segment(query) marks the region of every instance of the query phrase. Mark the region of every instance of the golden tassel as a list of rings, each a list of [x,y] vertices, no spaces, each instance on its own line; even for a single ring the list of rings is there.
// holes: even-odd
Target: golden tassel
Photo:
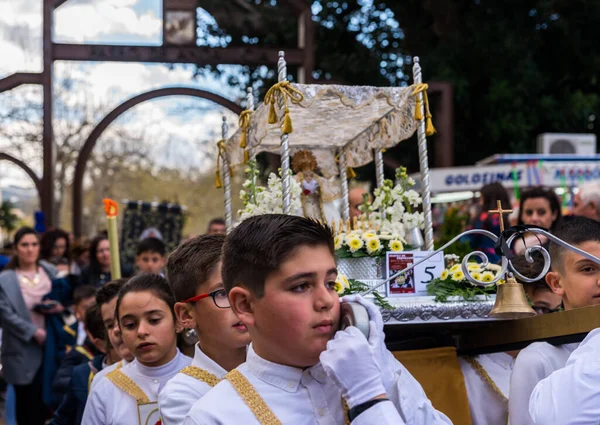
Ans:
[[[220,172],[218,168],[216,171],[215,178],[215,186],[217,189],[221,189],[223,187],[222,184],[220,176]]]
[[[247,142],[246,131],[244,130],[243,129],[240,140],[240,144],[239,147],[243,149],[245,149],[247,146]]]
[[[278,122],[278,118],[275,109],[274,102],[270,104],[269,114],[268,119],[268,123],[271,124],[275,124]]]
[[[293,127],[288,108],[284,108],[284,117],[283,121],[282,132],[285,134],[289,134],[293,132]]]
[[[421,100],[417,94],[416,100],[415,113],[415,120],[420,121],[424,118],[423,117],[421,110]]]
[[[244,164],[247,164],[250,158],[249,152],[248,150],[244,150],[244,156],[243,158]]]
[[[352,179],[356,178],[356,174],[352,167],[347,167],[347,177],[348,179]]]
[[[426,119],[426,136],[431,136],[436,133],[436,130],[432,123],[432,117],[430,113],[428,113]]]

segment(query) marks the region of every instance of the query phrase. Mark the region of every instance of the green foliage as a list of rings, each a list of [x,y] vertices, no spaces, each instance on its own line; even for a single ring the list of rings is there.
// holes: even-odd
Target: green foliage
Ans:
[[[427,285],[428,295],[435,296],[435,302],[446,302],[449,297],[460,297],[467,301],[473,301],[478,296],[482,295],[487,297],[496,293],[496,285],[492,285],[485,287],[474,286],[472,285],[459,282],[455,282],[450,279],[443,280],[439,279],[435,279]]]
[[[344,292],[339,296],[344,296],[354,294],[356,294],[367,291],[370,287],[368,285],[358,280],[354,279],[348,279],[350,286],[344,290]],[[381,308],[391,310],[395,309],[385,298],[376,291],[371,294],[374,296],[374,303]]]
[[[19,218],[12,212],[14,205],[9,201],[4,201],[0,206],[0,228],[4,230],[9,233],[16,229],[19,225]]]

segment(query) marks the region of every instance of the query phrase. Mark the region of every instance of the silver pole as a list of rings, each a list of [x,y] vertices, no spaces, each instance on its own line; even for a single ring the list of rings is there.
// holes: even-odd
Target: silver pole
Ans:
[[[289,135],[282,132],[281,137],[281,146],[280,150],[282,174],[282,181],[283,213],[286,214],[291,214],[291,191],[290,160]],[[282,82],[287,80],[287,69],[283,51],[279,51],[278,70],[278,82]]]
[[[252,87],[249,87],[245,90],[247,90],[246,103],[247,103],[246,108],[248,110],[254,110],[255,106],[254,103],[254,99]],[[249,140],[247,137],[247,147],[250,159],[253,160],[255,154],[254,149],[251,145]]]
[[[377,187],[381,188],[382,186],[383,188],[384,180],[384,169],[383,156],[382,149],[377,148],[379,149],[374,149],[374,155],[376,171],[376,175]]]
[[[341,150],[339,157],[339,168],[340,178],[342,190],[342,209],[341,214],[344,222],[350,218],[349,195],[349,191],[347,173],[347,167],[346,154],[344,150]]]
[[[421,114],[423,118],[419,123],[417,131],[418,137],[418,151],[419,155],[421,179],[423,183],[423,192],[422,190],[425,230],[425,250],[433,250],[433,228],[431,204],[431,186],[429,173],[425,114],[423,93],[419,92],[417,95],[420,102]],[[422,84],[422,73],[419,61],[419,57],[414,56],[413,60],[414,64],[413,69],[413,74],[414,84]]]
[[[219,146],[219,155],[221,155],[222,162],[223,166],[222,168],[224,187],[225,218],[226,225],[228,232],[232,227],[232,206],[231,183],[230,167],[226,152],[222,152]],[[228,131],[228,125],[226,121],[226,117],[224,115],[222,118],[222,140],[226,139]]]

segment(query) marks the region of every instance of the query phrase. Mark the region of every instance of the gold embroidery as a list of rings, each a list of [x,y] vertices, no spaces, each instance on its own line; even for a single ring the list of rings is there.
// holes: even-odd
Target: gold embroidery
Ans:
[[[179,372],[194,378],[207,384],[212,387],[216,386],[221,380],[214,374],[210,373],[205,370],[195,366],[188,366],[183,369]]]
[[[266,404],[248,380],[237,370],[234,369],[226,375],[224,379],[228,380],[253,413],[259,422],[263,425],[283,425]]]
[[[138,405],[145,404],[151,404],[150,400],[140,387],[128,376],[119,369],[115,369],[105,376],[116,386],[126,393],[135,398]]]
[[[345,399],[342,398],[342,403],[344,415],[344,419],[345,425],[350,425],[350,421],[348,415],[349,407]]]
[[[491,388],[495,392],[506,402],[508,402],[507,398],[497,386],[493,380],[487,372],[479,362],[474,358],[469,356],[465,356],[464,360],[471,365],[476,372]]]
[[[76,351],[85,356],[88,360],[92,360],[93,359],[93,355],[85,348],[82,346],[76,346],[75,349]]]

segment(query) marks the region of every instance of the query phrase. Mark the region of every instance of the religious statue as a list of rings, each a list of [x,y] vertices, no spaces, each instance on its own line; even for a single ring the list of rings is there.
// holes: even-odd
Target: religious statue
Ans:
[[[335,176],[328,180],[317,174],[317,162],[313,153],[307,150],[300,150],[293,155],[292,160],[292,168],[295,173],[296,180],[300,183],[302,191],[301,196],[303,215],[308,218],[312,218],[326,223],[337,222],[341,219],[340,211],[341,209],[341,191],[339,183],[335,181]]]

